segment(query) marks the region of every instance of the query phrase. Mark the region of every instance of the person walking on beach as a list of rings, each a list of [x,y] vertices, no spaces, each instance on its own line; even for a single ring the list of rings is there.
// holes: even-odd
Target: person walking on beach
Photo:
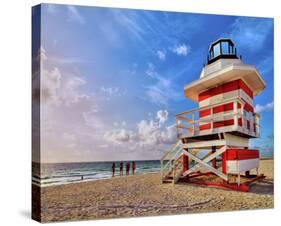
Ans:
[[[126,175],[129,175],[130,169],[130,163],[128,161],[126,164]]]
[[[112,177],[116,176],[115,175],[115,162],[113,162],[112,167]]]
[[[123,176],[123,162],[121,161],[119,165],[120,172],[120,176]]]
[[[136,166],[135,161],[132,161],[132,174],[134,175],[135,174],[135,170]]]

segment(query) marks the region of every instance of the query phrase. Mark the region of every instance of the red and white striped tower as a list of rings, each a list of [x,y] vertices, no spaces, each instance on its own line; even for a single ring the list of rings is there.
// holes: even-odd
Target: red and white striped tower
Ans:
[[[199,79],[192,82],[184,87],[184,93],[185,97],[198,103],[198,108],[187,111],[176,115],[176,127],[179,141],[170,151],[165,157],[180,152],[175,149],[180,146],[182,150],[182,162],[181,173],[176,172],[178,159],[174,158],[170,165],[170,170],[174,171],[173,175],[162,173],[162,180],[172,177],[174,183],[182,178],[189,179],[186,181],[212,186],[224,187],[237,190],[248,191],[248,183],[264,177],[262,176],[250,176],[250,170],[259,168],[259,151],[255,150],[249,149],[249,138],[259,138],[260,134],[259,114],[254,112],[254,97],[258,95],[265,87],[265,83],[256,68],[251,65],[244,64],[241,58],[237,56],[237,52],[233,42],[229,39],[222,38],[212,43],[210,46],[206,64],[203,68]],[[198,180],[198,178],[206,178],[206,176],[218,177],[222,182],[203,180]],[[229,180],[233,177],[237,180],[233,183]],[[246,177],[248,179],[252,179],[244,183]]]

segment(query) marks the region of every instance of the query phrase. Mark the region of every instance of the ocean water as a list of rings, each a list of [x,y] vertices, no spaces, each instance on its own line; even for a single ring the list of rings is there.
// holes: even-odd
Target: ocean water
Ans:
[[[48,186],[86,181],[91,181],[109,178],[113,177],[112,176],[112,162],[85,162],[81,163],[44,163],[40,165],[33,165],[32,182],[35,184],[42,186]],[[148,161],[135,161],[136,167],[135,174],[158,172],[160,171],[160,160],[150,160]],[[115,175],[119,177],[119,162],[115,162],[116,166],[115,171]],[[127,174],[126,173],[126,162],[123,162],[123,175]],[[132,170],[130,167],[130,175],[132,174]],[[83,180],[81,179],[83,175]]]

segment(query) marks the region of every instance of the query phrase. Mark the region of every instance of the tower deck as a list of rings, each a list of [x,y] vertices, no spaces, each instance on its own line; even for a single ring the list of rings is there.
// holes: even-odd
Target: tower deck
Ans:
[[[238,135],[242,137],[251,138],[256,138],[260,136],[259,114],[255,113],[253,118],[244,112],[245,103],[240,97],[226,100],[219,103],[193,109],[176,115],[176,123],[177,135],[179,139],[188,140],[211,140],[220,134],[225,133],[229,133],[234,135]],[[233,109],[229,111],[223,111],[218,114],[215,114],[214,111],[217,107],[229,104],[233,104]],[[210,111],[210,115],[204,118],[200,117],[200,113],[206,110]]]

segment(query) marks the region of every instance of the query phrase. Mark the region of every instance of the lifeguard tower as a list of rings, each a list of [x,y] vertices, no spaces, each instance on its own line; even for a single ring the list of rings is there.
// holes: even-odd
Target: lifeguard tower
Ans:
[[[259,179],[263,179],[264,175],[258,175],[259,159],[259,150],[249,149],[249,138],[260,138],[260,118],[259,114],[254,112],[254,98],[265,88],[265,84],[255,66],[244,64],[241,58],[237,56],[237,51],[232,40],[223,38],[214,42],[210,45],[207,59],[207,63],[203,68],[199,79],[192,82],[184,87],[184,96],[199,104],[198,108],[183,112],[176,115],[176,126],[178,142],[165,154],[161,160],[161,181],[164,183],[176,183],[179,181],[201,185],[226,188],[234,190],[244,191],[248,191],[251,183]],[[256,171],[256,175],[250,174],[254,168]]]

